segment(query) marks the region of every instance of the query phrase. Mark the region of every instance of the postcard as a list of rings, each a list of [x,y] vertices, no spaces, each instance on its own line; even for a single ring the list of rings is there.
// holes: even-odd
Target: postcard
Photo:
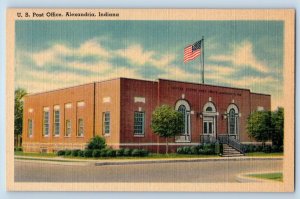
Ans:
[[[294,192],[294,119],[295,11],[291,9],[83,9],[19,9],[7,9],[7,141],[7,190],[12,191],[158,191],[193,192]]]

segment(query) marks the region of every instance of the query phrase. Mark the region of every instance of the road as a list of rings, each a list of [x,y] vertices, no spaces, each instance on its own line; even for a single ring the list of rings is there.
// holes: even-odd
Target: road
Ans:
[[[95,166],[93,165],[61,165],[49,164],[42,161],[31,162],[15,161],[15,181],[18,182],[191,182],[195,183],[214,182],[236,182],[235,176],[241,173],[267,171],[278,171],[282,170],[282,160],[253,160],[233,161],[223,160],[225,161],[199,162],[190,162],[162,163],[148,164],[126,165]]]

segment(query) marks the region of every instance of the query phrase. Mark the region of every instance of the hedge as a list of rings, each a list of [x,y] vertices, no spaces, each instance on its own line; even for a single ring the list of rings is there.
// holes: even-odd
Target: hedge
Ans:
[[[283,146],[279,147],[274,145],[273,146],[269,145],[261,146],[263,145],[246,144],[243,144],[242,147],[242,149],[245,153],[258,152],[270,153],[277,152],[283,152]]]
[[[192,146],[188,146],[178,147],[177,149],[177,153],[179,154],[183,154],[200,155],[211,155],[216,154],[215,150],[215,144],[204,144],[202,145]]]

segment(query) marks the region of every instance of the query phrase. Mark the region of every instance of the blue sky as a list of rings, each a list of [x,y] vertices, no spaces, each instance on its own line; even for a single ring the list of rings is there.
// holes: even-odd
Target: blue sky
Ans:
[[[247,88],[254,92],[272,94],[272,108],[282,105],[283,72],[283,32],[284,24],[280,21],[16,21],[16,30],[15,86],[24,88],[31,93],[108,79],[120,76],[124,77],[155,80],[159,78],[163,78],[193,82],[201,82],[199,58],[189,63],[183,64],[183,48],[199,40],[204,36],[205,40],[205,83],[216,85]]]

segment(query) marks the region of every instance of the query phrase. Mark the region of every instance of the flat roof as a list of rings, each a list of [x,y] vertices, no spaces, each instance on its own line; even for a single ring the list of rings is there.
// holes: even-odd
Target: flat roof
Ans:
[[[216,85],[206,84],[195,82],[189,82],[176,80],[159,78],[156,80],[151,80],[141,79],[122,77],[116,77],[118,78],[113,78],[104,80],[81,84],[67,87],[60,88],[52,90],[41,92],[27,94],[25,97],[27,96],[31,96],[36,95],[47,93],[59,91],[63,90],[70,89],[87,85],[92,84],[100,83],[109,81],[113,81],[121,79],[126,79],[130,80],[141,81],[157,83],[162,80],[163,81],[175,82],[189,84],[207,86],[211,87],[224,88],[231,89],[248,91],[253,94],[263,95],[267,95],[270,96],[270,94],[266,94],[260,93],[251,92],[250,89],[241,88],[224,86],[220,86]]]

